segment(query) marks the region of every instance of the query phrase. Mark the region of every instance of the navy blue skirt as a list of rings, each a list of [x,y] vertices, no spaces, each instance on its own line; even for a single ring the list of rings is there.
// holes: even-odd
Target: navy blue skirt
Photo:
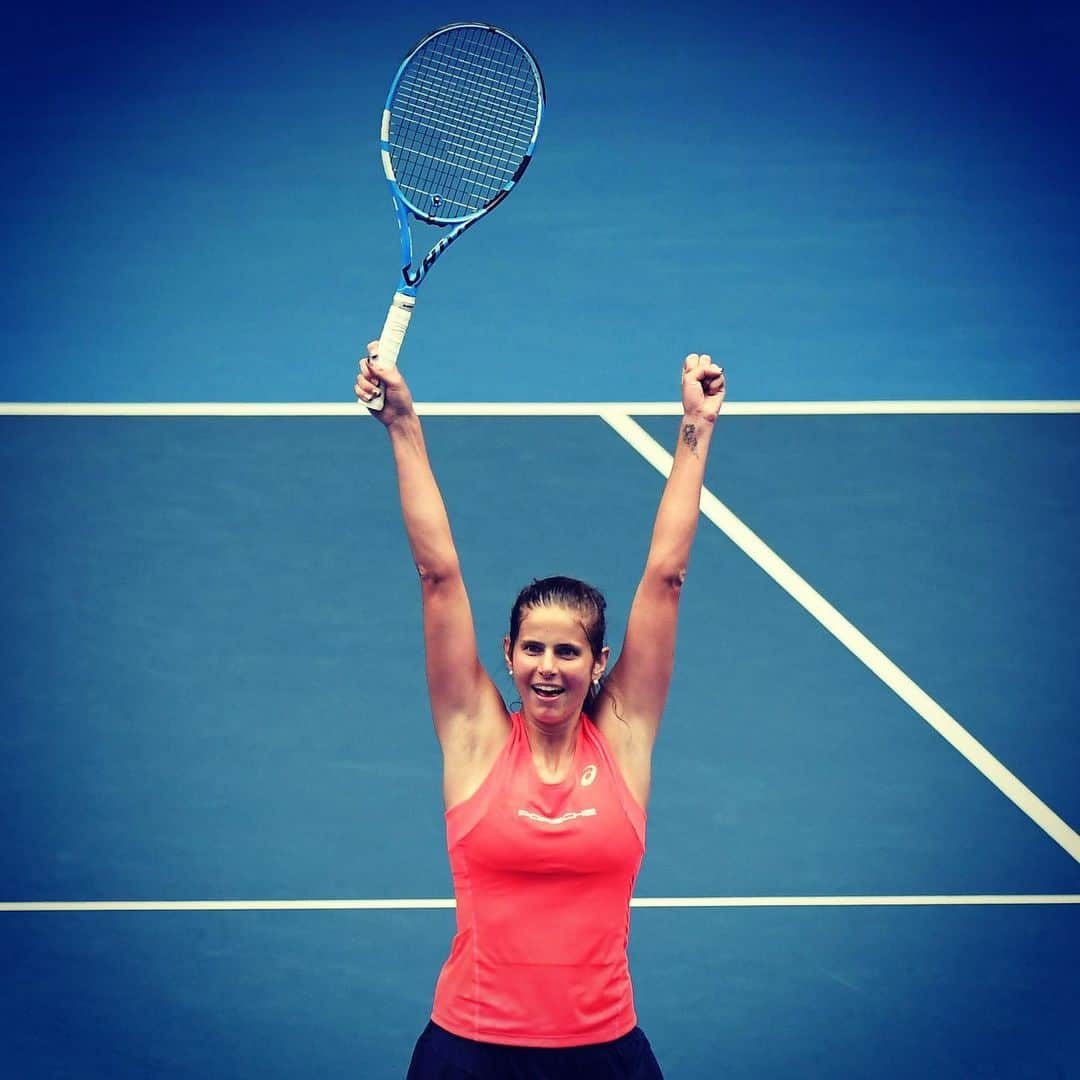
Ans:
[[[416,1044],[406,1080],[664,1080],[645,1034],[637,1026],[624,1036],[613,1041],[576,1047],[544,1048],[507,1046],[475,1041],[452,1034],[430,1021]]]

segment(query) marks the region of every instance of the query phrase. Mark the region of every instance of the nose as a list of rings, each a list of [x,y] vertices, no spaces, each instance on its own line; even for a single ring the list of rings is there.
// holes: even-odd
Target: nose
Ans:
[[[549,675],[555,673],[556,661],[554,650],[548,648],[543,655],[540,666],[540,673],[544,675]]]

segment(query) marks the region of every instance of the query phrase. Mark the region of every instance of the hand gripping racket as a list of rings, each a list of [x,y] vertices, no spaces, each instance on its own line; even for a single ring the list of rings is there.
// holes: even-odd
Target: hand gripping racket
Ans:
[[[380,361],[395,364],[414,308],[417,289],[436,260],[462,233],[501,202],[523,175],[532,157],[545,104],[545,88],[538,64],[527,48],[504,30],[482,23],[461,22],[443,27],[425,36],[405,57],[391,84],[381,123],[381,157],[397,214],[401,246],[402,274],[378,343]],[[410,217],[441,228],[450,227],[414,269]],[[384,405],[382,388],[366,408],[379,411]]]

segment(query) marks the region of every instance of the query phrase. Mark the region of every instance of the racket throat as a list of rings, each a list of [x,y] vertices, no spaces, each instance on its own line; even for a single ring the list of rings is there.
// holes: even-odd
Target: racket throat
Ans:
[[[465,231],[476,222],[479,218],[473,218],[460,224],[451,232],[439,240],[426,254],[421,264],[415,271],[412,269],[411,258],[407,256],[407,260],[402,268],[402,278],[405,284],[415,290],[442,253]]]

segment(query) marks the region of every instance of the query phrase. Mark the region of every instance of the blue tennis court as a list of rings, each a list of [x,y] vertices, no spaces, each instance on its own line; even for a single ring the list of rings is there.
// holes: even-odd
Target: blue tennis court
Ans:
[[[4,418],[6,713],[10,718],[3,776],[12,843],[5,847],[3,936],[12,967],[7,1014],[19,1018],[7,1047],[22,1075],[401,1075],[451,931],[436,748],[426,716],[412,566],[366,554],[401,549],[397,515],[369,510],[394,498],[386,470],[371,470],[363,498],[324,462],[374,457],[382,434],[360,417],[18,416]],[[703,1076],[722,1052],[733,1075],[915,1075],[932,1052],[943,1073],[982,1068],[990,1075],[1066,1075],[1078,1049],[1068,1021],[1080,880],[1073,831],[1049,835],[903,701],[716,528],[704,522],[687,593],[677,673],[658,759],[647,859],[634,918],[632,955],[643,1021],[672,1075]],[[1076,820],[1076,750],[1067,705],[1078,693],[1061,641],[1075,625],[1076,576],[1067,519],[1047,492],[1065,493],[1080,444],[1076,415],[764,417],[730,415],[710,492],[718,493],[1063,820]],[[598,417],[428,417],[427,425],[474,585],[479,632],[495,664],[505,617],[501,584],[563,566],[607,587],[615,621],[626,608],[661,478]],[[962,501],[940,491],[942,475],[899,449],[937,443],[964,481]],[[613,527],[587,523],[592,503],[576,477],[604,475]],[[994,449],[1041,483],[1001,497],[1002,469],[987,470]],[[671,436],[671,417],[644,417],[645,429]],[[809,499],[799,468],[827,477]],[[550,525],[536,525],[534,505],[557,507]],[[759,475],[764,460],[775,463],[771,491]]]
[[[485,661],[497,673],[512,595],[533,576],[566,572],[602,588],[617,650],[675,436],[678,362],[691,349],[722,356],[730,382],[682,609],[675,679],[656,752],[647,854],[632,910],[631,961],[640,1020],[668,1077],[1070,1077],[1080,1074],[1075,971],[1080,964],[1080,742],[1076,739],[1080,426],[1077,192],[1058,181],[1076,161],[1072,20],[1017,16],[824,14],[814,28],[792,7],[713,14],[677,2],[662,25],[631,4],[614,35],[599,8],[561,20],[514,3],[490,17],[518,31],[542,60],[552,116],[522,190],[451,252],[422,293],[402,362],[416,394],[466,572]],[[18,1079],[402,1077],[454,929],[436,744],[425,698],[418,598],[383,432],[349,401],[354,368],[394,289],[395,230],[373,147],[384,84],[407,44],[448,17],[433,5],[371,19],[329,3],[302,15],[272,4],[258,18],[169,8],[157,18],[18,15],[7,48],[6,294],[0,299],[1,789],[7,842],[0,847],[1,1074]],[[607,163],[602,215],[572,199],[600,156]]]

